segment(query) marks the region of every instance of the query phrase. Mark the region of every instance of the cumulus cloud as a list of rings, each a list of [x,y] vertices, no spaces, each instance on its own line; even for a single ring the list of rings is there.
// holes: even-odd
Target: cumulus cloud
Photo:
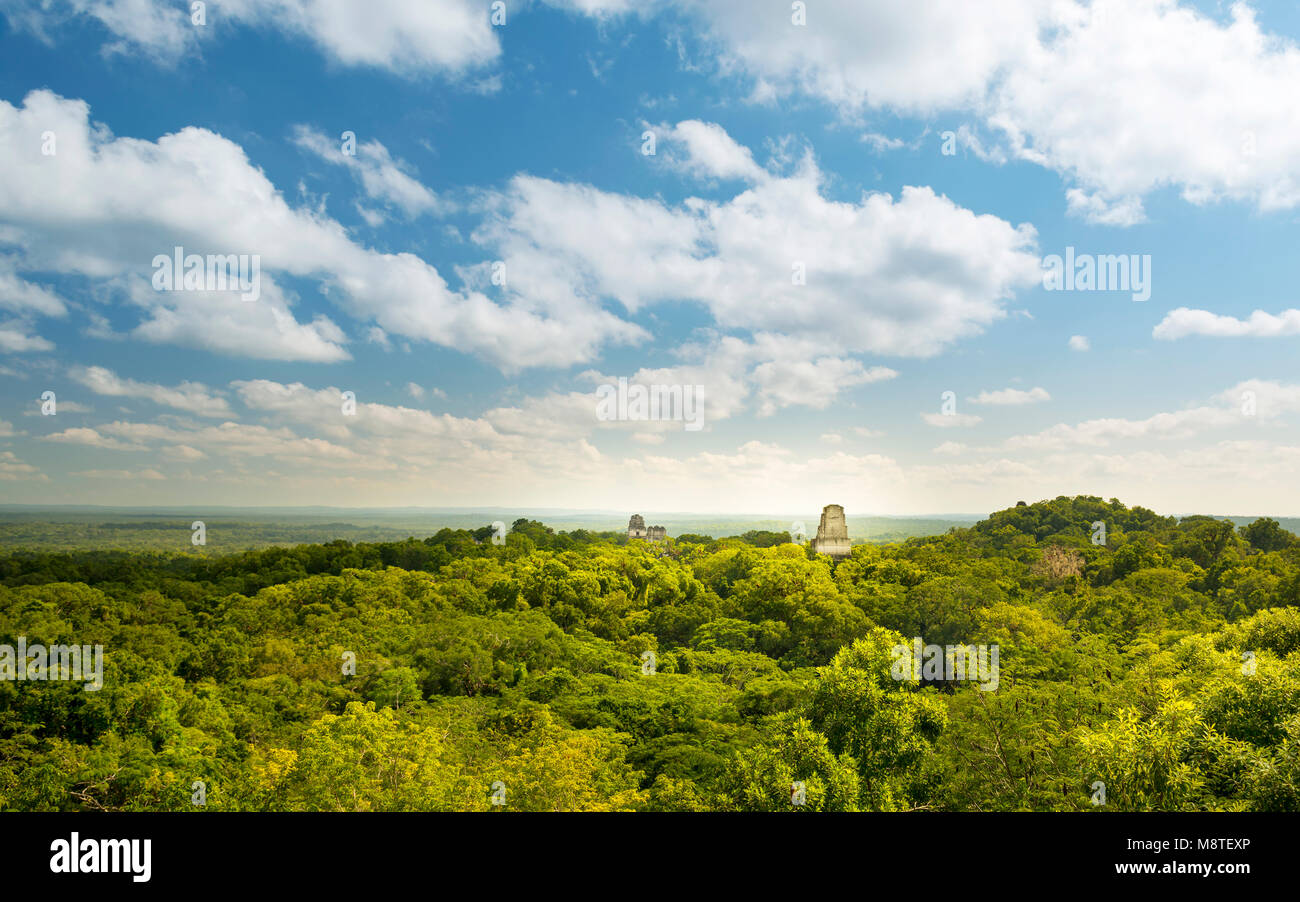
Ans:
[[[196,28],[186,7],[162,0],[6,0],[0,7],[12,24],[26,28],[47,41],[73,19],[94,20],[111,36],[104,46],[105,53],[145,53],[164,65],[174,65],[198,51],[207,35],[234,27],[258,28],[307,39],[337,64],[381,68],[408,75],[430,72],[459,76],[496,60],[501,49],[485,5],[471,0],[441,0],[437,3],[411,3],[400,0],[369,0],[364,4],[318,0],[226,0],[210,5],[207,25]]]
[[[492,279],[494,264],[466,266],[459,291],[414,253],[381,253],[360,245],[321,211],[292,207],[237,145],[204,129],[188,128],[154,141],[116,138],[103,125],[92,125],[86,104],[37,90],[19,108],[0,101],[0,151],[17,162],[0,172],[0,216],[26,238],[24,266],[100,279],[143,314],[131,334],[143,339],[266,359],[330,362],[348,358],[344,331],[322,314],[305,323],[294,315],[295,298],[279,286],[285,278],[311,279],[346,315],[365,324],[373,341],[398,336],[441,344],[481,356],[507,372],[590,361],[609,347],[647,340],[646,329],[606,308],[612,299],[630,313],[668,300],[700,302],[724,330],[779,333],[822,343],[819,361],[865,353],[927,357],[1003,318],[1005,301],[1040,278],[1034,229],[968,210],[926,188],[908,187],[897,197],[870,193],[855,203],[831,201],[823,193],[824,176],[809,154],[788,177],[769,176],[717,126],[691,122],[679,127],[699,164],[712,173],[744,172],[755,181],[730,200],[669,203],[521,174],[482,201],[474,241],[503,263],[503,280]],[[149,261],[180,246],[188,253],[258,255],[262,296],[248,304],[236,292],[154,291],[147,281]],[[0,329],[0,345],[15,350],[48,350],[20,320]],[[59,135],[59,153],[49,158],[23,153],[47,129]],[[382,191],[397,205],[429,203],[387,181]],[[844,385],[872,377],[858,364],[845,362]],[[786,374],[774,371],[765,381],[776,395]]]
[[[317,211],[292,207],[236,144],[209,131],[191,126],[153,141],[113,137],[105,126],[91,124],[87,104],[36,90],[18,108],[0,100],[0,155],[11,162],[0,171],[0,221],[18,229],[26,240],[25,264],[33,269],[79,274],[120,286],[130,302],[147,308],[139,337],[271,359],[324,361],[346,359],[341,331],[325,316],[304,324],[293,317],[288,294],[278,289],[278,275],[314,280],[348,316],[377,325],[384,333],[432,342],[478,354],[509,370],[590,360],[604,344],[639,340],[645,331],[589,303],[540,309],[526,302],[501,305],[476,290],[454,291],[433,266],[411,253],[384,254],[355,243],[340,224]],[[239,307],[237,293],[219,299],[185,291],[150,292],[144,284],[150,261],[178,246],[197,254],[259,254],[264,297]],[[0,348],[46,350],[50,345],[12,324],[0,327]],[[47,129],[58,134],[58,154],[49,158],[27,152]]]
[[[1226,315],[1215,314],[1210,311],[1180,307],[1168,313],[1154,328],[1152,334],[1154,338],[1171,341],[1191,336],[1222,337],[1280,337],[1300,334],[1300,310],[1288,309],[1276,315],[1257,309],[1245,320]]]
[[[12,451],[0,451],[0,480],[22,480],[26,481],[45,478],[36,467],[26,463],[16,456]]]
[[[122,294],[125,302],[143,309],[142,320],[129,332],[132,336],[153,343],[186,346],[234,356],[271,360],[329,363],[350,359],[343,330],[327,316],[318,313],[310,322],[299,321],[293,314],[291,301],[273,277],[263,273],[257,302],[245,302],[234,292],[192,290],[172,292],[155,292],[143,278],[124,278]]]
[[[366,195],[371,199],[397,208],[409,219],[443,210],[444,206],[436,195],[409,172],[410,165],[400,160],[394,160],[385,146],[378,139],[356,143],[355,154],[343,153],[341,142],[305,125],[297,125],[294,130],[294,142],[326,162],[346,167],[358,181]]]
[[[754,160],[750,150],[736,142],[719,124],[687,119],[672,126],[660,126],[667,153],[657,150],[673,165],[691,174],[708,178],[757,180],[765,174]]]
[[[53,291],[20,278],[14,268],[14,260],[0,256],[0,308],[17,313],[61,317],[66,315],[67,309],[65,302]]]
[[[809,155],[789,177],[762,177],[729,200],[715,202],[696,198],[675,205],[532,176],[519,175],[490,204],[490,214],[473,238],[505,262],[511,296],[533,309],[592,308],[598,298],[612,298],[630,312],[667,300],[690,300],[704,305],[723,329],[778,333],[821,341],[827,356],[860,353],[927,357],[1005,317],[1004,301],[1041,280],[1034,228],[966,210],[928,188],[906,187],[898,197],[870,193],[856,202],[832,202],[822,191],[824,176]]]
[[[1117,439],[1132,439],[1152,437],[1169,438],[1184,438],[1209,428],[1241,424],[1241,417],[1227,408],[1198,407],[1180,411],[1159,413],[1145,419],[1101,418],[1081,422],[1075,425],[1059,424],[1038,433],[1014,436],[1006,441],[1007,448],[1029,450],[1064,449],[1079,446],[1104,446]]]
[[[0,322],[0,351],[8,353],[42,352],[52,350],[54,346],[52,342],[32,333],[30,324],[19,320],[12,320],[7,322]]]
[[[1068,180],[1067,209],[1094,223],[1123,226],[1144,220],[1142,197],[1163,186],[1175,185],[1190,202],[1243,201],[1267,210],[1300,206],[1300,99],[1292,88],[1300,78],[1300,50],[1294,42],[1264,30],[1249,4],[1234,2],[1220,18],[1180,0],[1018,0],[979,4],[950,0],[822,0],[807,7],[806,25],[793,25],[788,6],[759,15],[748,0],[651,0],[633,5],[621,0],[548,0],[605,19],[633,12],[643,17],[669,12],[688,17],[704,31],[702,46],[719,72],[745,77],[759,103],[795,93],[822,99],[852,122],[875,110],[933,117],[945,113],[972,117],[1004,146],[984,150],[987,159],[1019,158],[1050,168]]]
[[[48,441],[119,451],[145,451],[147,447],[135,442],[121,440],[110,435],[106,435],[99,429],[87,427],[73,427],[43,437]]]
[[[1247,4],[1234,3],[1224,24],[1177,0],[1096,0],[1089,9],[1077,4],[1061,5],[1060,26],[1044,36],[1033,52],[1017,60],[991,94],[989,121],[1005,132],[1017,156],[1046,165],[1077,181],[1080,192],[1071,196],[1071,209],[1102,222],[1125,224],[1141,220],[1140,197],[1164,185],[1175,185],[1195,204],[1227,199],[1251,202],[1263,210],[1295,207],[1300,201],[1300,104],[1291,88],[1300,76],[1300,50],[1291,42],[1263,32]]]
[[[917,0],[903,7],[893,0],[819,0],[796,26],[787,7],[758,15],[749,0],[546,0],[550,4],[600,18],[669,14],[686,17],[700,28],[714,71],[748,79],[753,100],[764,102],[795,93],[821,98],[854,120],[876,109],[930,117],[946,112],[973,117],[1006,146],[982,152],[990,160],[1013,157],[1047,166],[1068,179],[1067,208],[1092,222],[1125,226],[1143,220],[1143,196],[1165,185],[1176,185],[1190,202],[1240,200],[1267,211],[1300,205],[1300,103],[1291,89],[1300,75],[1300,47],[1262,27],[1250,5],[1235,2],[1220,19],[1183,0],[1005,0],[995,3]],[[197,50],[205,36],[231,27],[255,27],[307,39],[340,65],[382,67],[403,74],[434,72],[463,76],[499,58],[500,42],[483,5],[470,0],[424,4],[379,0],[362,5],[304,0],[225,0],[208,29],[193,28],[183,10],[158,0],[6,0],[3,7],[10,22],[47,38],[68,18],[93,18],[111,35],[109,50],[143,50],[170,64]],[[688,122],[683,135],[691,165],[717,177],[754,178],[752,161],[703,123]]]
[[[685,12],[702,26],[723,70],[744,72],[754,80],[753,96],[761,101],[797,92],[818,96],[849,110],[885,106],[921,113],[978,101],[986,83],[1006,65],[1024,57],[1032,48],[1037,27],[1051,0],[1004,0],[998,3],[918,2],[901,5],[891,0],[823,0],[807,6],[806,25],[793,24],[790,3],[760,11],[748,0],[656,0],[632,4],[622,0],[548,0],[554,4],[605,17],[634,11],[643,16],[669,8]]]
[[[100,395],[143,399],[205,417],[227,417],[232,412],[226,400],[216,395],[204,384],[193,382],[185,382],[173,387],[122,378],[109,369],[98,366],[85,367],[75,367],[70,373],[71,378]]]
[[[967,399],[970,403],[987,405],[1010,406],[1023,405],[1050,400],[1050,395],[1044,388],[1036,387],[1029,390],[1023,390],[1011,388],[993,391],[981,391],[978,395]]]
[[[1157,439],[1184,439],[1216,429],[1246,429],[1254,422],[1275,420],[1284,414],[1300,410],[1300,385],[1255,379],[1244,381],[1216,395],[1212,404],[1203,404],[1175,411],[1162,412],[1140,419],[1113,417],[1091,419],[1073,425],[1062,423],[1036,433],[1013,436],[1005,442],[1005,448],[1017,450],[1064,450],[1080,446],[1103,447],[1120,440]]]
[[[817,409],[825,409],[843,388],[891,379],[897,377],[897,372],[886,367],[876,366],[869,369],[856,360],[825,356],[769,361],[758,365],[753,372],[762,400],[758,411],[761,416],[771,415],[781,408],[792,405],[802,405]]]

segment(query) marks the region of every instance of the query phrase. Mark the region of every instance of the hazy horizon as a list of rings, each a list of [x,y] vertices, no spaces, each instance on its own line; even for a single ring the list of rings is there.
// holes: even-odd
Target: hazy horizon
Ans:
[[[621,516],[625,518],[635,514],[682,518],[780,518],[807,514],[790,511],[732,510],[702,511],[678,510],[595,508],[534,507],[513,507],[494,505],[440,506],[429,505],[353,506],[329,505],[223,505],[175,503],[164,505],[122,505],[66,503],[62,504],[28,504],[0,503],[0,512],[51,511],[155,512],[189,512],[199,508],[209,511],[290,512],[330,511],[364,513],[441,513],[469,515],[478,512],[515,512],[520,516],[547,514],[582,516]],[[922,519],[982,519],[999,510],[1003,510],[1012,505],[985,511],[923,511],[894,514],[873,512],[857,513],[846,510],[846,517],[907,520]],[[1268,518],[1283,520],[1300,520],[1300,515],[1211,511],[1203,510],[1164,511],[1156,509],[1155,514],[1175,517],[1208,516],[1237,520]],[[1050,500],[1044,498],[1025,503]],[[1144,505],[1124,505],[1130,508]]]

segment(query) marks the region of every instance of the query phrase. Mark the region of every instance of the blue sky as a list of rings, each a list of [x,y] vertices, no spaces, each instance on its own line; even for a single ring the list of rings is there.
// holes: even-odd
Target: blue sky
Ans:
[[[19,503],[538,506],[718,512],[786,512],[838,501],[854,514],[979,512],[1059,494],[1094,493],[1166,511],[1297,515],[1300,385],[1294,362],[1300,319],[1292,274],[1300,192],[1300,18],[1289,5],[1047,0],[918,3],[563,0],[506,3],[503,26],[488,2],[317,4],[304,0],[208,2],[197,25],[188,3],[0,0],[0,495]],[[189,253],[258,255],[262,283],[256,302],[219,290],[156,292],[152,260],[180,245]],[[1150,300],[1134,302],[1129,291],[1046,291],[1041,261],[1066,249],[1150,259]],[[596,390],[619,380],[700,389],[702,423],[600,419]]]

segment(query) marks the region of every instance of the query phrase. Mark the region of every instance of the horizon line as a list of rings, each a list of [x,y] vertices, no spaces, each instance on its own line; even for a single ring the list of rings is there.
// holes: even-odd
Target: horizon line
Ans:
[[[741,517],[755,519],[780,519],[804,514],[748,511],[657,511],[643,508],[629,513],[625,510],[612,508],[508,507],[497,505],[469,506],[374,506],[298,505],[215,505],[207,504],[129,505],[63,503],[54,504],[0,503],[0,513],[11,511],[68,511],[75,510],[98,511],[161,512],[193,511],[196,507],[208,511],[292,512],[303,511],[447,513],[512,512],[519,514],[555,514],[629,517],[639,512],[642,516],[707,517]],[[846,512],[846,517],[874,517],[884,519],[984,519],[1001,510],[1013,509],[1017,504],[985,512],[917,512],[901,514],[867,513],[854,514]],[[1211,516],[1229,518],[1263,518],[1300,519],[1300,515],[1276,514],[1215,514],[1175,511],[1161,516],[1185,517],[1194,516]],[[1125,505],[1131,511],[1135,506]]]

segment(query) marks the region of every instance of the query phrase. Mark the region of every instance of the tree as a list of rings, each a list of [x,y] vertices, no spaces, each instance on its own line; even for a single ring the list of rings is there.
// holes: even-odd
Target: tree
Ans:
[[[1206,740],[1206,728],[1192,701],[1169,691],[1161,700],[1153,717],[1144,717],[1136,708],[1126,708],[1113,720],[1100,729],[1082,731],[1081,740],[1084,762],[1083,780],[1087,782],[1101,781],[1105,788],[1105,804],[1108,809],[1124,811],[1177,811],[1199,809],[1205,782],[1193,759],[1196,749]]]
[[[1269,518],[1260,518],[1248,525],[1240,528],[1241,534],[1254,549],[1264,552],[1279,551],[1289,547],[1296,542],[1296,536],[1290,532],[1282,528],[1276,520]]]
[[[837,756],[831,751],[826,737],[814,730],[808,720],[800,718],[775,743],[761,745],[741,751],[729,763],[723,790],[728,808],[743,811],[858,811],[859,782],[855,761],[847,753]]]
[[[878,810],[891,810],[911,807],[915,800],[908,794],[913,780],[919,777],[934,744],[947,722],[943,705],[929,689],[916,691],[912,684],[893,679],[894,648],[907,645],[903,635],[876,627],[864,638],[841,650],[828,666],[819,668],[808,717],[816,729],[827,737],[830,749],[837,755],[846,754],[857,762],[863,807]]]
[[[338,811],[412,811],[468,809],[471,795],[456,768],[443,762],[444,746],[436,730],[411,722],[390,708],[376,708],[373,703],[350,702],[342,715],[324,715],[307,731],[287,779],[292,807],[303,810]]]

